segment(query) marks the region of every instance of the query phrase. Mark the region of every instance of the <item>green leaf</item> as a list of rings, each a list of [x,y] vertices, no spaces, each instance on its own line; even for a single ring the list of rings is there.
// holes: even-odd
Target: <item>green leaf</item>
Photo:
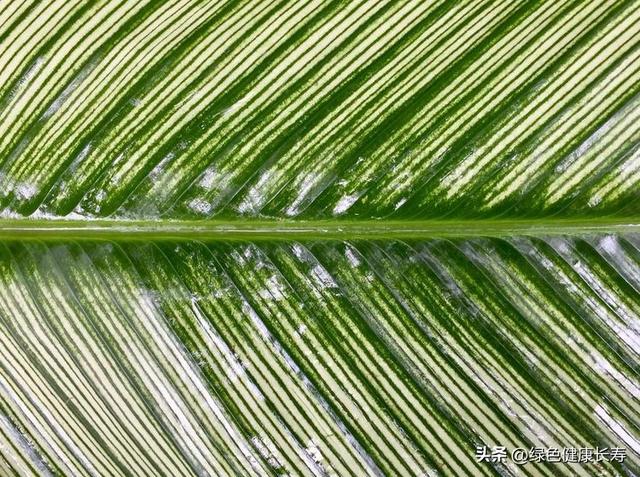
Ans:
[[[640,475],[640,73],[638,24],[640,12],[635,1],[401,2],[385,1],[100,1],[62,2],[26,0],[0,3],[0,475],[229,476]],[[569,459],[571,449],[607,449],[582,463],[513,461],[515,449],[560,449],[560,459]],[[476,447],[506,446],[506,460],[479,462]]]
[[[249,5],[246,1],[221,4],[211,2],[158,5],[148,1],[120,7],[95,1],[64,5],[23,2],[2,8],[0,106],[0,204],[6,215],[189,218],[249,216],[314,218],[349,217],[516,217],[637,215],[640,174],[637,143],[640,138],[637,12],[633,2],[599,2],[595,4],[520,2],[450,4],[445,2],[399,3],[339,2]]]
[[[627,447],[625,464],[586,464],[583,471],[614,475],[637,472],[638,435],[640,272],[640,235],[573,237],[403,241],[227,242],[8,242],[0,248],[0,380],[2,455],[11,468],[24,473],[170,475],[421,475],[488,475],[519,472],[513,463],[492,466],[474,461],[475,445],[503,445],[509,447]],[[575,466],[529,464],[521,468],[531,475],[575,475]]]

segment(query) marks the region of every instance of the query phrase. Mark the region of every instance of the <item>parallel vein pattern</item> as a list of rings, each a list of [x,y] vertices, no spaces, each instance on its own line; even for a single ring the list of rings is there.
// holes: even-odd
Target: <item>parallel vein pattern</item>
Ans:
[[[640,213],[640,95],[640,9],[637,1],[372,1],[190,1],[0,1],[0,208],[5,216],[82,216],[203,218],[215,216],[316,217],[509,217],[589,214],[627,216]]]
[[[0,247],[0,467],[1,475],[88,475],[229,476],[271,475],[348,476],[523,475],[527,476],[638,475],[640,468],[640,237],[632,234],[576,237],[410,241],[149,243],[3,243]],[[476,463],[474,455],[476,444],[532,447],[627,447],[628,456],[623,463],[525,465]]]

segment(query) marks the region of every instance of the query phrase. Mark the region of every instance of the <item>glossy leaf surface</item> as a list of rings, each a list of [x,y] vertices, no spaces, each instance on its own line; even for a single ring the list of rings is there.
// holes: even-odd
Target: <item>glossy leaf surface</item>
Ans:
[[[0,475],[231,476],[640,475],[640,60],[640,9],[637,1],[189,1],[0,1]],[[554,463],[477,462],[476,446],[625,449],[627,458],[578,464]]]

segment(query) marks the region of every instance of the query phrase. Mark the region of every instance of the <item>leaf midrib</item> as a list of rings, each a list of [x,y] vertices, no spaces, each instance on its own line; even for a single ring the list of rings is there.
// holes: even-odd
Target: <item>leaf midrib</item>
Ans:
[[[554,219],[510,219],[452,220],[319,220],[309,221],[266,219],[246,220],[122,220],[101,219],[81,220],[49,219],[0,219],[0,239],[29,240],[63,239],[86,240],[98,239],[121,240],[180,240],[217,239],[221,240],[328,239],[440,238],[455,237],[533,235],[576,235],[596,233],[640,232],[640,217],[620,218]]]

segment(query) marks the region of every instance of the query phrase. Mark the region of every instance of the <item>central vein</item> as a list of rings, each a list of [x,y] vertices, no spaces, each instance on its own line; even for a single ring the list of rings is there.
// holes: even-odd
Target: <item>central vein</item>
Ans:
[[[176,220],[65,220],[61,219],[41,220],[22,219],[0,220],[0,239],[26,240],[31,239],[72,239],[76,240],[93,239],[125,240],[176,239],[182,240],[197,239],[225,240],[230,239],[285,239],[289,240],[304,239],[326,239],[443,238],[483,236],[543,235],[640,232],[640,218],[596,219],[572,220],[565,219],[497,220],[436,220],[404,221],[366,220],[356,221],[323,220],[313,221],[271,220],[260,219],[252,220],[204,220],[198,221]]]

